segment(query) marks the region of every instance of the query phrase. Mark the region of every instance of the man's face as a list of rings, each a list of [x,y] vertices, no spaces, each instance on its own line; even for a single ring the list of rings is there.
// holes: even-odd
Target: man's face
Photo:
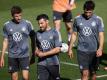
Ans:
[[[84,10],[84,13],[87,19],[88,19],[92,16],[93,12],[93,10]]]
[[[48,20],[42,19],[41,18],[38,22],[40,30],[43,31],[45,31],[47,29],[48,25]]]
[[[17,14],[13,14],[13,16],[12,16],[15,21],[19,23],[22,17],[21,18],[22,14],[23,13],[15,13]]]

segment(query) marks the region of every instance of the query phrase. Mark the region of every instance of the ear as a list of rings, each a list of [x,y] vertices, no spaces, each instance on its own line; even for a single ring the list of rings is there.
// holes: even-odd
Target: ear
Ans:
[[[49,20],[46,20],[46,23],[49,23]]]

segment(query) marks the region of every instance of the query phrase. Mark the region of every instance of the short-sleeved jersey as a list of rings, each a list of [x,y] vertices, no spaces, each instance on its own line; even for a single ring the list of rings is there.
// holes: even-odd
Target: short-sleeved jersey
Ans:
[[[29,55],[29,40],[28,40],[30,33],[33,29],[33,28],[32,24],[28,21],[23,19],[24,20],[21,20],[19,24],[14,23],[12,20],[9,21],[4,24],[3,31],[4,35],[3,33],[4,38],[7,38],[9,43],[8,46],[9,57],[16,58],[28,57]]]
[[[60,41],[58,33],[55,29],[51,29],[49,30],[44,32],[38,31],[36,33],[36,44],[39,50],[43,51],[44,52],[50,51],[52,49],[56,47],[61,47],[61,39]],[[38,65],[45,65],[43,66],[50,65],[59,65],[59,63],[58,56],[56,55],[51,55],[51,56],[40,58],[38,58]]]
[[[66,12],[67,10],[67,6],[70,4],[71,0],[53,0],[53,10],[55,11],[62,12]],[[73,6],[70,8],[72,9],[76,8],[76,5],[74,3]]]
[[[78,50],[85,51],[92,51],[90,52],[95,51],[98,49],[99,45],[98,42],[99,44],[99,32],[103,32],[104,30],[104,25],[102,20],[101,17],[97,16],[94,14],[93,14],[91,18],[87,20],[82,16],[84,15],[77,16],[74,21],[73,30],[74,32],[78,32],[78,38],[79,36],[78,43]]]

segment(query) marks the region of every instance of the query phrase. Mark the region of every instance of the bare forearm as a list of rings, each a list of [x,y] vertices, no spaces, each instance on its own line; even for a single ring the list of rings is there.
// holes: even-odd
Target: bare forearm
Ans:
[[[58,54],[60,51],[60,47],[57,47],[53,49],[44,53],[46,57],[47,56],[54,55],[54,54]]]
[[[69,44],[69,49],[72,49],[73,45],[76,40],[77,32],[73,32],[71,36],[70,45]]]
[[[104,40],[104,34],[105,33],[101,32],[99,34],[99,48],[97,49],[103,50]]]
[[[6,39],[4,39],[3,44],[2,52],[1,57],[4,57],[5,52],[8,46],[8,40]]]

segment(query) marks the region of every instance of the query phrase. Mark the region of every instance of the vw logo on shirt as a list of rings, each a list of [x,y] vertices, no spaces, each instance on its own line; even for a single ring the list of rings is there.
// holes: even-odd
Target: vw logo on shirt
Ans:
[[[18,32],[15,32],[13,35],[13,40],[17,42],[22,40],[22,34]]]
[[[84,27],[82,32],[84,32],[82,33],[86,36],[88,36],[92,34],[92,31],[90,27]]]
[[[45,49],[49,49],[50,48],[50,44],[49,41],[45,40],[44,39],[41,43],[42,48]]]

